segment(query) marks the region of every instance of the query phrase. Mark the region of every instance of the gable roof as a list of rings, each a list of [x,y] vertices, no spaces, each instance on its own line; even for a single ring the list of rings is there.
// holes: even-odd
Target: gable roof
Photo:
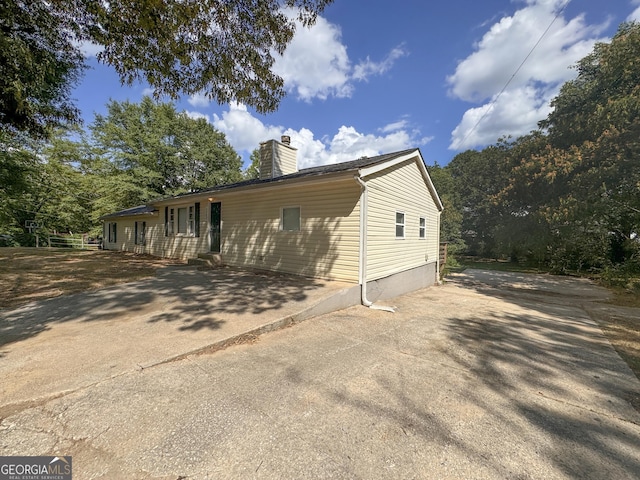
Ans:
[[[280,182],[302,178],[358,170],[362,168],[384,163],[419,150],[417,149],[408,149],[402,151],[370,157],[362,157],[358,159],[350,161],[302,169],[295,173],[290,174],[267,179],[255,179],[243,181],[231,184],[217,186],[181,195],[173,198],[178,198],[182,196],[222,191],[246,186],[267,184],[275,182]]]
[[[439,210],[443,209],[441,201],[426,170],[419,148],[413,148],[396,152],[370,157],[363,157],[350,161],[302,169],[294,173],[273,178],[247,180],[230,184],[216,186],[175,196],[160,198],[152,202],[147,206],[140,206],[103,216],[101,219],[142,214],[150,214],[157,210],[153,205],[170,201],[176,199],[244,188],[294,181],[301,179],[317,177],[336,173],[355,172],[371,168],[376,171],[376,165],[384,169],[384,164],[396,161],[404,161],[413,154],[417,154],[422,174],[434,199]]]
[[[127,216],[146,215],[152,214],[158,211],[153,205],[149,204],[150,205],[142,205],[126,209],[113,213],[102,216],[99,218],[100,220],[108,218]]]

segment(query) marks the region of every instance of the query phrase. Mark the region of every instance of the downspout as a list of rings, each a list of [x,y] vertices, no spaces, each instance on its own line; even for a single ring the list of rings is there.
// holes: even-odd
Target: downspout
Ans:
[[[359,282],[361,286],[361,304],[369,308],[387,311],[395,314],[395,310],[391,307],[374,305],[367,297],[367,225],[368,189],[366,184],[359,175],[354,175],[354,180],[361,186],[360,209],[360,228],[359,233],[360,237],[359,260]]]
[[[438,234],[437,241],[437,251],[436,274],[436,278],[435,280],[437,285],[441,284],[440,272],[441,268],[440,261],[440,239],[441,217],[441,211],[439,211],[437,218],[437,230]]]

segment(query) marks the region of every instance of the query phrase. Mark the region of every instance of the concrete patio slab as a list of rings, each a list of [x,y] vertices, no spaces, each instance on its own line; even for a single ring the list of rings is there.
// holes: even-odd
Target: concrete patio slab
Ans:
[[[0,395],[3,405],[31,402],[53,397],[130,372],[205,351],[211,352],[233,344],[253,341],[260,334],[290,325],[312,317],[354,304],[359,299],[357,286],[300,277],[231,269],[198,270],[192,267],[167,267],[156,277],[133,283],[31,303],[14,310],[0,311]]]

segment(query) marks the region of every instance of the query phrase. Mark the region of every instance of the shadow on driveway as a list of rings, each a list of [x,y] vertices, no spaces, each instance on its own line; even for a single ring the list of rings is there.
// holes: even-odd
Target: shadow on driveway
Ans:
[[[5,347],[0,353],[6,353],[6,345],[37,335],[57,324],[68,322],[111,322],[134,317],[145,317],[145,321],[150,323],[165,322],[173,324],[180,331],[216,330],[220,328],[234,316],[243,315],[259,315],[269,311],[282,310],[286,304],[304,302],[308,297],[308,292],[324,286],[326,282],[307,278],[236,270],[228,268],[202,271],[187,267],[170,267],[165,269],[156,277],[150,279],[89,292],[70,295],[31,303],[17,309],[0,311],[0,348]]]

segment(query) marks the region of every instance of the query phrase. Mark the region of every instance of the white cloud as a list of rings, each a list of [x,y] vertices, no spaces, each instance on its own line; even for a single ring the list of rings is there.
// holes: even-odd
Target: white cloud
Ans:
[[[377,62],[371,61],[369,57],[364,61],[355,66],[352,77],[356,80],[366,80],[373,75],[381,75],[391,69],[396,60],[408,54],[402,46],[398,46],[391,51],[381,62]]]
[[[454,150],[461,150],[480,145],[494,144],[498,138],[510,136],[515,137],[527,134],[536,126],[538,121],[547,116],[552,111],[546,95],[541,95],[539,90],[532,86],[526,86],[505,91],[495,103],[489,102],[479,107],[470,109],[465,112],[461,121],[452,133],[452,140],[450,148]]]
[[[204,119],[211,124],[211,120],[209,116],[200,112],[194,111],[187,111],[185,110],[184,112],[188,117],[196,120],[200,119]]]
[[[639,6],[634,9],[634,10],[626,19],[626,21],[631,22],[640,22],[640,6]],[[633,0],[635,1],[631,1],[632,5],[640,5],[640,1],[636,0]]]
[[[96,57],[98,53],[102,52],[104,49],[103,45],[96,44],[89,41],[82,41],[80,42],[74,41],[77,47],[81,52],[84,57],[87,58]]]
[[[279,138],[283,133],[284,127],[264,125],[260,120],[249,113],[245,105],[232,102],[229,106],[229,110],[222,113],[221,116],[214,114],[212,122],[215,128],[219,130],[225,134],[230,144],[238,151],[244,151],[249,153],[258,147],[260,142],[273,138]]]
[[[332,137],[317,139],[311,130],[304,128],[297,130],[280,126],[267,125],[250,113],[244,105],[234,103],[229,106],[229,110],[221,113],[221,115],[214,114],[212,123],[219,130],[225,134],[230,144],[240,153],[248,154],[258,147],[260,142],[272,139],[279,139],[281,135],[290,135],[291,145],[298,149],[297,155],[299,168],[336,163],[355,159],[365,156],[373,156],[384,153],[425,145],[432,138],[422,137],[419,131],[410,129],[407,119],[379,128],[382,135],[359,133],[354,126],[341,126]]]
[[[209,106],[211,102],[211,101],[208,97],[201,93],[197,93],[190,96],[187,101],[191,105],[197,108],[198,107],[204,108]]]
[[[396,60],[407,54],[403,46],[396,47],[380,62],[374,62],[368,58],[354,67],[347,53],[347,47],[342,43],[340,27],[329,22],[324,18],[319,16],[314,26],[307,28],[297,23],[294,37],[282,56],[274,53],[276,60],[272,71],[283,78],[287,91],[292,92],[301,100],[310,101],[314,98],[325,99],[330,97],[343,98],[352,96],[355,81],[364,81],[374,75],[380,75],[392,68]]]
[[[489,29],[475,47],[475,51],[459,63],[454,73],[447,78],[450,95],[463,101],[486,104],[466,111],[461,122],[452,133],[451,149],[458,150],[495,142],[498,137],[507,134],[517,136],[536,128],[537,123],[550,112],[548,105],[563,83],[575,77],[576,71],[568,68],[591,52],[595,42],[604,40],[598,37],[607,25],[587,25],[582,14],[568,21],[561,14],[556,18],[557,12],[566,4],[568,0],[527,0],[527,5],[510,16],[503,17]],[[477,122],[507,83],[509,83],[503,94],[476,128]],[[550,24],[549,30],[532,52],[534,47]],[[508,101],[518,103],[508,105]]]
[[[382,127],[378,130],[384,133],[392,132],[398,130],[403,129],[407,127],[409,122],[405,119],[394,122],[393,122]]]

